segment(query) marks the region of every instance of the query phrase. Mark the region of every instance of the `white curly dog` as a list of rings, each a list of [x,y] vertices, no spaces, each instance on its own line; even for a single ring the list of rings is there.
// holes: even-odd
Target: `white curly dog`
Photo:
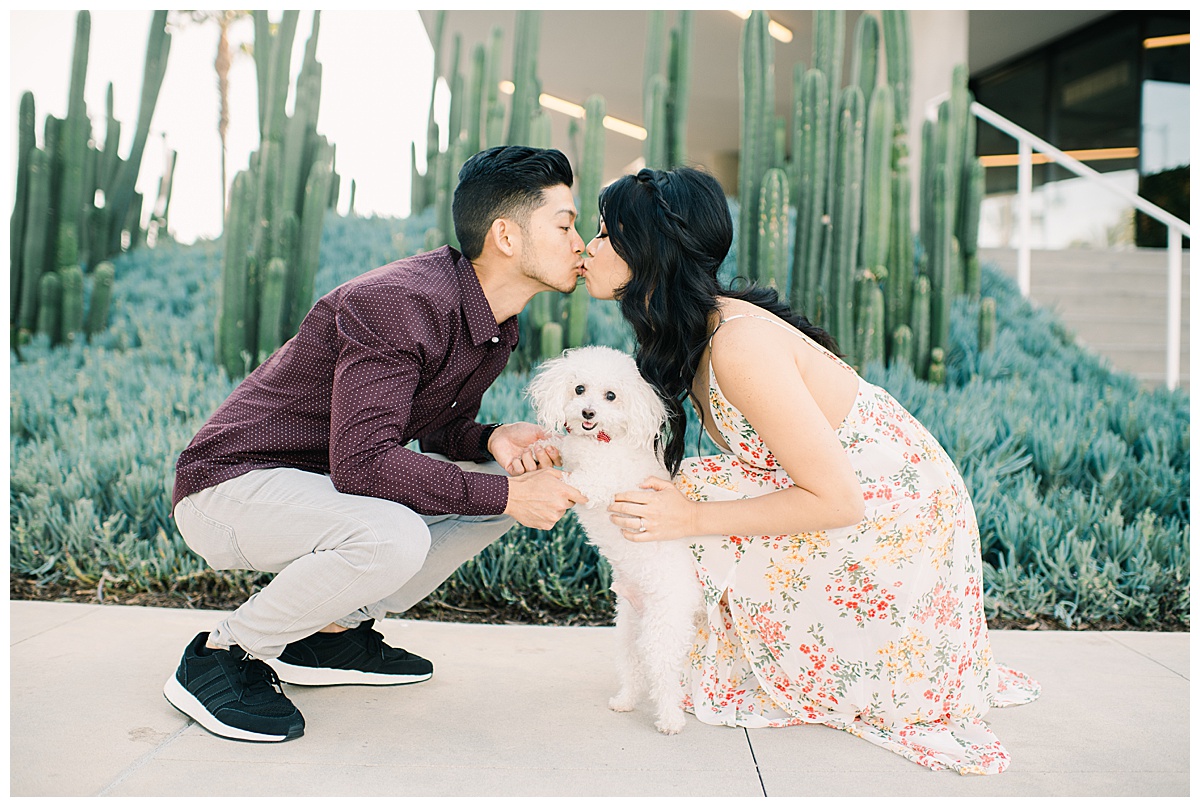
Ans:
[[[567,482],[588,496],[587,504],[574,506],[575,513],[589,540],[610,563],[613,573],[612,590],[617,594],[616,629],[619,644],[617,667],[620,689],[608,704],[616,712],[632,711],[644,684],[656,709],[656,728],[666,734],[678,734],[685,722],[681,681],[703,600],[687,539],[639,543],[625,539],[607,509],[617,493],[636,490],[647,476],[670,477],[656,449],[656,440],[666,419],[666,409],[654,389],[641,377],[633,357],[603,345],[570,349],[541,365],[528,389],[541,427],[559,435],[551,441],[559,450]]]

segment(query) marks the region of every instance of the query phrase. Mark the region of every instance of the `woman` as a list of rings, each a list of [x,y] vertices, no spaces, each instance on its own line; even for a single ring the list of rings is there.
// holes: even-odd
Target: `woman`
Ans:
[[[962,773],[997,773],[1007,766],[1008,754],[981,719],[988,707],[1027,702],[1038,696],[1038,684],[992,662],[982,603],[983,572],[977,524],[968,493],[954,464],[932,436],[884,390],[866,382],[839,358],[832,337],[788,309],[770,289],[724,289],[716,274],[731,245],[732,223],[723,192],[713,176],[682,167],[668,172],[644,170],[616,181],[600,194],[601,231],[587,247],[583,274],[592,297],[616,300],[638,339],[638,366],[667,402],[671,415],[663,450],[675,484],[653,478],[613,502],[612,518],[633,541],[689,540],[708,609],[691,654],[686,704],[702,722],[750,727],[821,723],[849,731],[932,768],[952,767]],[[683,400],[689,399],[721,455],[683,459],[687,429]]]

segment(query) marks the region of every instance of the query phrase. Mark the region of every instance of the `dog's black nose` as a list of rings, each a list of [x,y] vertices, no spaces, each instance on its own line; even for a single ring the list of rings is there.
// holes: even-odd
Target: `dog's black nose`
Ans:
[[[595,411],[592,409],[584,409],[581,414],[585,420],[590,420],[594,419],[595,415]]]

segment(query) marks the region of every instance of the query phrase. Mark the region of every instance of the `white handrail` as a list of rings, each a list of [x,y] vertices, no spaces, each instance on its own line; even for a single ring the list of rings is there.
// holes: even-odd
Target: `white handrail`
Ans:
[[[1190,224],[1107,179],[1099,172],[1051,145],[1004,117],[977,102],[971,102],[970,113],[1018,140],[1018,195],[1020,200],[1018,258],[1018,285],[1023,296],[1029,297],[1031,266],[1030,232],[1032,185],[1032,151],[1037,150],[1078,175],[1089,179],[1125,199],[1137,209],[1167,226],[1168,232],[1168,286],[1166,387],[1173,390],[1178,386],[1180,370],[1180,342],[1182,295],[1182,236],[1190,237]],[[931,99],[926,109],[935,108],[940,98]]]

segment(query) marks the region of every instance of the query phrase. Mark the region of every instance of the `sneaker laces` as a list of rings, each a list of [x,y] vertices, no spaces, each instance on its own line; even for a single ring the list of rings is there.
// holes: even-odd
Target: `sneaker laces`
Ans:
[[[364,650],[369,653],[372,657],[384,655],[384,639],[383,634],[369,627],[365,630],[360,629],[353,632],[355,634]]]
[[[266,694],[268,689],[281,696],[283,692],[277,674],[268,664],[245,653],[238,667],[238,679],[247,694],[255,695]]]

